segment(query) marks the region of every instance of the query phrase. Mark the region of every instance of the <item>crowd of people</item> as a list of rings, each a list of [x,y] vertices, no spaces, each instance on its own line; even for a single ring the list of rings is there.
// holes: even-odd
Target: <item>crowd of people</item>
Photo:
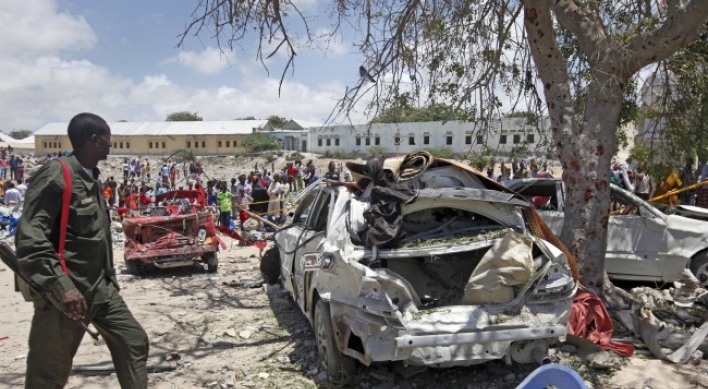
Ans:
[[[242,225],[251,213],[251,204],[260,204],[258,215],[264,217],[274,223],[282,223],[287,214],[284,204],[286,198],[295,194],[320,179],[312,159],[305,164],[300,160],[288,162],[278,170],[273,162],[269,170],[256,164],[253,171],[230,179],[230,182],[223,180],[209,180],[203,177],[203,167],[198,159],[193,162],[178,163],[173,160],[157,166],[151,166],[148,158],[143,162],[137,159],[130,160],[126,158],[122,162],[123,179],[121,183],[112,176],[101,183],[103,196],[109,209],[118,216],[147,214],[150,207],[161,205],[156,196],[176,190],[185,190],[196,191],[196,196],[190,200],[182,198],[178,200],[179,205],[196,205],[200,207],[211,207],[219,213],[218,224],[229,227]],[[324,178],[337,181],[342,179],[351,180],[349,172],[342,173],[342,165],[330,162]],[[153,169],[157,171],[156,178],[152,177]]]
[[[657,183],[645,170],[641,165],[633,168],[617,163],[613,164],[609,181],[632,193],[646,201],[651,199],[658,198],[654,203],[664,208],[679,205],[693,205],[708,208],[708,185],[695,188],[694,185],[708,180],[708,161],[697,161],[690,157],[685,159],[685,164],[678,170],[666,165],[668,173],[665,179]],[[527,162],[522,159],[515,158],[509,161],[509,168],[503,160],[500,165],[501,174],[494,175],[494,166],[488,166],[486,170],[487,177],[498,182],[514,179],[533,178],[552,178],[553,176],[546,163],[539,166],[533,159]],[[668,195],[666,194],[675,191],[680,193]]]

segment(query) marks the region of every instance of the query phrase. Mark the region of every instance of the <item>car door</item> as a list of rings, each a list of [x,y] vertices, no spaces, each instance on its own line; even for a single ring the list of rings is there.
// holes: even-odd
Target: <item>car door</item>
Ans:
[[[303,235],[307,230],[307,222],[320,190],[314,190],[305,195],[299,202],[295,211],[292,216],[292,223],[277,233],[276,239],[280,249],[281,259],[281,274],[283,278],[285,289],[289,291],[295,296],[295,292],[293,284],[293,268],[294,260],[298,252],[299,243]]]
[[[326,234],[326,228],[332,201],[332,193],[331,188],[324,187],[319,193],[317,198],[309,213],[305,227],[298,239],[298,246],[293,259],[293,295],[294,299],[304,312],[310,308],[306,306],[307,298],[307,289],[308,273],[318,262],[321,244],[325,238]]]
[[[659,280],[664,278],[665,268],[665,241],[664,236],[667,226],[665,220],[658,212],[654,212],[639,199],[620,188],[612,185],[611,192],[611,199],[614,210],[611,214],[608,229],[606,260],[606,270],[611,277],[618,279],[645,280]]]

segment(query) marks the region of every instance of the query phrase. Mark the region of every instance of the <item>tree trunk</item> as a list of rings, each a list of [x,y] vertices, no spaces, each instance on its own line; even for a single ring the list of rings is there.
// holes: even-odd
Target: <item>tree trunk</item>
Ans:
[[[607,63],[596,62],[603,71],[593,71],[593,79],[590,85],[582,123],[575,123],[574,111],[566,61],[561,54],[554,35],[550,3],[546,0],[525,0],[525,27],[533,58],[544,86],[544,92],[550,118],[552,135],[563,170],[563,178],[566,188],[564,227],[560,238],[579,264],[582,285],[604,294],[605,287],[604,262],[610,208],[609,183],[610,164],[614,151],[614,136],[623,98],[622,81],[606,70],[613,68],[608,55]]]

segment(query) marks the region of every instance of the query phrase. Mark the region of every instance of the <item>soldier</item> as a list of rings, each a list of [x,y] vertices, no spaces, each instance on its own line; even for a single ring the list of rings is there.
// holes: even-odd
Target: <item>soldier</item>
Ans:
[[[34,301],[35,310],[30,331],[25,388],[61,388],[66,384],[71,371],[72,361],[85,331],[73,321],[80,320],[94,325],[110,349],[118,380],[122,388],[147,388],[146,362],[148,353],[148,338],[144,330],[132,315],[120,294],[114,268],[109,218],[98,180],[98,161],[106,159],[111,147],[111,130],[103,119],[93,114],[82,113],[72,119],[68,127],[68,134],[74,150],[70,156],[60,158],[69,168],[72,183],[71,208],[63,210],[69,212],[64,252],[67,271],[66,275],[56,254],[58,246],[64,184],[63,169],[60,163],[49,161],[33,175],[33,182],[26,194],[27,202],[17,229],[16,241],[18,261],[24,272],[44,287],[57,295],[62,307],[61,311],[37,296]]]

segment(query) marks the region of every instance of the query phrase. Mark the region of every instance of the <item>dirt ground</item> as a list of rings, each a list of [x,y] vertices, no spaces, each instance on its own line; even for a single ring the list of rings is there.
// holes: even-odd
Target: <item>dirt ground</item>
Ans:
[[[329,381],[319,362],[313,333],[307,320],[290,298],[278,286],[250,288],[236,285],[258,277],[259,252],[256,248],[233,245],[219,254],[220,264],[217,274],[207,274],[199,267],[176,269],[153,273],[145,279],[128,274],[122,261],[123,253],[118,242],[114,251],[123,296],[133,313],[148,333],[150,340],[149,366],[164,370],[149,374],[150,387],[163,389],[209,387],[214,388],[278,388],[353,387],[383,389],[428,388],[462,388],[467,389],[514,388],[537,367],[533,364],[515,364],[508,366],[496,361],[475,366],[446,369],[405,370],[401,364],[385,364],[361,367],[349,385],[336,385]],[[594,369],[584,365],[565,349],[556,349],[551,352],[551,360],[573,367],[593,388],[682,388],[708,388],[708,365],[672,365],[637,354],[611,369]],[[23,301],[19,293],[13,293],[12,272],[0,266],[0,287],[5,297],[0,302],[0,310],[4,313],[0,323],[0,342],[0,388],[19,388],[23,387],[27,348],[27,339],[32,313],[32,305]],[[111,372],[111,359],[105,344],[95,345],[92,339],[86,335],[74,361],[74,370],[66,388],[107,389],[119,387],[116,377]],[[90,369],[104,369],[91,373]]]
[[[340,388],[403,389],[410,388],[513,389],[536,368],[535,364],[514,364],[510,366],[494,361],[475,366],[444,369],[407,369],[398,363],[359,366],[358,374],[347,384],[336,384],[330,381],[319,362],[314,335],[308,321],[290,297],[277,286],[243,287],[240,282],[258,278],[259,253],[256,248],[238,246],[225,237],[228,248],[219,253],[220,266],[216,274],[208,274],[199,267],[156,272],[143,279],[128,274],[123,262],[122,243],[115,243],[114,250],[119,281],[124,299],[150,337],[149,367],[155,372],[148,373],[150,388]],[[550,356],[553,362],[570,366],[580,374],[590,388],[623,389],[708,388],[708,364],[704,360],[698,365],[672,365],[647,356],[646,350],[639,349],[635,355],[607,368],[591,368],[580,361],[567,346],[551,350]],[[0,288],[4,296],[0,303],[0,388],[23,388],[27,349],[27,338],[32,315],[32,304],[24,302],[19,293],[13,293],[13,274],[0,263]],[[105,344],[96,344],[86,335],[74,361],[74,370],[66,388],[106,389],[119,388],[115,374],[111,374],[111,359]],[[252,169],[253,161],[226,159],[206,166],[207,174],[227,180],[236,173]],[[313,158],[320,169],[324,169],[329,160]],[[114,157],[103,166],[111,173],[110,164],[119,161]]]

